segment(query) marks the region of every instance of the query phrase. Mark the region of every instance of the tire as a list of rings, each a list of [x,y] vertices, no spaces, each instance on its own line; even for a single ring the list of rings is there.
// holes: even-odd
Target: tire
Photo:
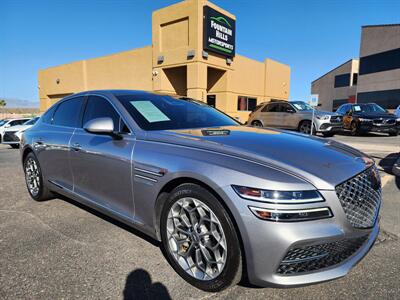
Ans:
[[[301,122],[300,123],[298,129],[299,132],[304,134],[308,134],[308,136],[311,132],[311,130],[312,122],[307,120],[306,120]],[[313,135],[316,135],[316,129],[314,125],[313,131]]]
[[[19,144],[10,144],[11,148],[15,149],[19,149]]]
[[[322,133],[324,137],[333,137],[335,134],[336,133],[330,132],[324,132]]]
[[[352,136],[356,136],[360,134],[360,132],[356,123],[356,122],[353,121],[350,126],[350,131]]]
[[[242,257],[240,243],[234,226],[227,211],[215,196],[206,189],[196,184],[186,183],[175,188],[170,194],[163,208],[160,223],[163,250],[170,264],[180,276],[195,287],[208,292],[215,292],[223,290],[238,283],[242,275]],[[207,260],[203,253],[206,252],[210,258],[215,258],[215,252],[209,252],[205,245],[217,247],[219,256],[224,262],[220,270],[216,264],[210,263],[210,268],[206,273],[202,267]],[[213,219],[214,235],[207,229],[211,224],[206,218]],[[184,268],[188,263],[188,257],[193,258],[191,266],[186,272]],[[203,212],[205,216],[205,221],[200,218],[199,211]],[[181,243],[177,244],[177,237]],[[199,256],[199,261],[195,260]]]
[[[35,155],[31,151],[26,157],[23,164],[24,168],[25,180],[28,191],[32,199],[38,201],[42,201],[50,199],[54,197],[53,193],[49,190],[43,179],[43,175],[41,170],[40,165]]]
[[[389,132],[389,136],[398,136],[399,132],[397,131],[391,131],[393,132]]]
[[[256,120],[251,123],[253,125],[251,126],[258,127],[263,127],[263,123],[262,125],[261,121]]]

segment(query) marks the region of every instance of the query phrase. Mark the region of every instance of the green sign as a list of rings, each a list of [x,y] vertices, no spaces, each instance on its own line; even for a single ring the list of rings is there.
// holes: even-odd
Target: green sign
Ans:
[[[204,42],[203,49],[209,51],[214,52],[224,56],[231,57],[235,56],[235,20],[234,20],[207,6],[204,6],[204,17],[203,30]]]

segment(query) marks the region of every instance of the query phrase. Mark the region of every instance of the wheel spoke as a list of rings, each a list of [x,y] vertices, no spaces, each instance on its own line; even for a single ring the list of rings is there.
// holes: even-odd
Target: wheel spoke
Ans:
[[[37,196],[40,190],[40,172],[38,166],[36,162],[33,158],[28,158],[25,168],[25,176],[28,189],[32,196]]]
[[[173,204],[168,214],[167,225],[167,234],[169,241],[169,249],[172,255],[181,267],[189,274],[195,278],[202,280],[212,280],[220,274],[225,266],[227,253],[226,240],[221,224],[216,216],[207,205],[197,199],[191,198],[182,198]]]

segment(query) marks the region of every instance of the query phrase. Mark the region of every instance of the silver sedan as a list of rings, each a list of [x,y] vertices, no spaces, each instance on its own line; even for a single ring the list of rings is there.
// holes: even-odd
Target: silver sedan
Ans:
[[[371,248],[379,232],[378,217],[381,200],[381,188],[379,175],[373,161],[363,153],[336,142],[273,129],[244,127],[226,115],[198,101],[137,91],[118,90],[84,92],[64,98],[49,109],[34,126],[24,133],[21,142],[21,156],[28,190],[32,198],[38,201],[46,200],[60,194],[94,208],[140,230],[159,241],[171,265],[177,273],[194,286],[207,291],[219,291],[237,283],[245,272],[251,284],[263,286],[296,286],[334,279],[345,275]]]

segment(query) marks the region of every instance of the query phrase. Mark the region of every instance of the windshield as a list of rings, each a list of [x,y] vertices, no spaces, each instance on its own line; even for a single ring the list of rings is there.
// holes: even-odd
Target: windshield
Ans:
[[[235,120],[219,111],[201,102],[190,99],[178,99],[170,96],[154,95],[151,94],[147,95],[120,95],[116,96],[141,128],[145,130],[162,130],[183,129],[196,128],[239,125]]]
[[[0,120],[0,126],[3,126],[6,122],[7,124],[7,120]]]
[[[353,106],[353,110],[354,112],[371,113],[386,113],[387,111],[383,108],[376,104],[358,104],[360,105],[355,105]]]
[[[303,111],[312,110],[312,107],[306,103],[302,101],[292,101],[294,102],[289,102],[299,111]]]
[[[23,125],[34,125],[37,121],[39,118],[40,117],[37,117],[33,118],[24,123]]]

